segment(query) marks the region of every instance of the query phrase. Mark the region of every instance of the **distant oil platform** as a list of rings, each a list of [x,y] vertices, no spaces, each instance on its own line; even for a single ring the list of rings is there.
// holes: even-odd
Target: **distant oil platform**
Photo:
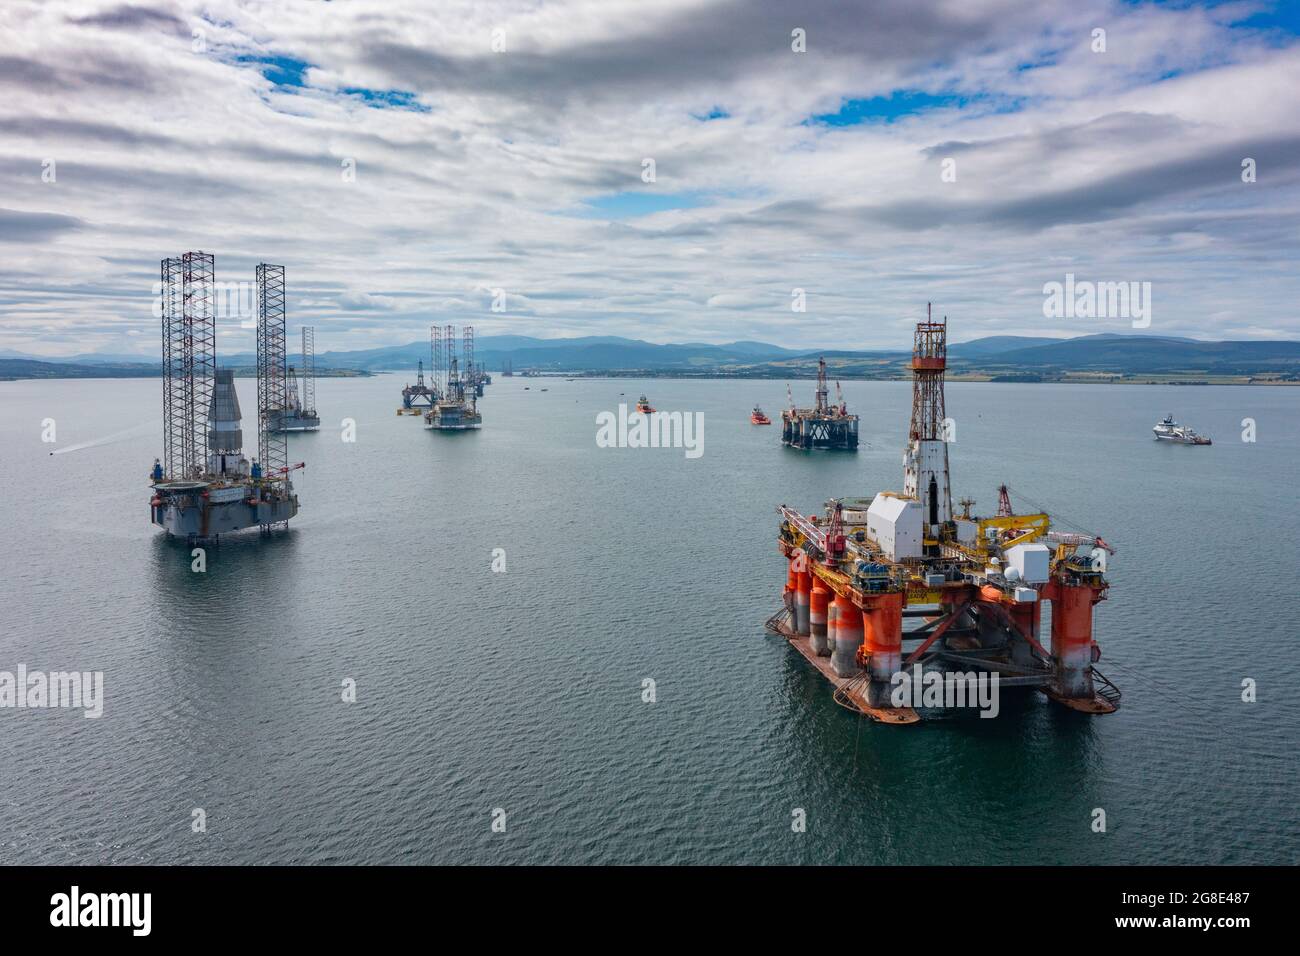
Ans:
[[[431,330],[434,387],[437,396],[431,408],[424,416],[425,427],[430,429],[457,431],[479,429],[483,419],[477,408],[477,397],[482,394],[481,379],[475,376],[474,369],[473,327],[463,327],[462,354],[457,356],[455,326],[448,325],[441,329],[435,325]]]
[[[279,413],[273,414],[271,426],[277,432],[288,432],[314,431],[319,429],[320,421],[315,402],[315,374],[314,327],[304,326],[300,329],[303,367],[301,371],[302,390],[300,399],[297,383],[298,375],[293,366],[288,367],[285,383],[285,394]]]
[[[162,260],[163,454],[154,464],[151,475],[151,520],[170,535],[192,543],[217,541],[219,535],[257,526],[267,532],[298,514],[299,504],[291,473],[304,465],[288,465],[286,438],[274,425],[283,412],[286,385],[284,266],[261,263],[256,268],[257,331],[258,457],[251,464],[243,452],[242,418],[232,370],[216,367],[215,257],[200,251]]]
[[[782,443],[787,446],[802,449],[856,449],[859,443],[857,415],[848,414],[838,383],[836,405],[829,405],[826,364],[822,357],[819,361],[814,406],[810,408],[797,408],[787,385],[788,407],[782,411]]]
[[[421,409],[428,410],[432,408],[438,397],[437,389],[430,383],[426,385],[423,363],[422,359],[418,365],[417,380],[414,386],[407,384],[402,391],[402,404],[397,411],[397,415],[422,415]]]
[[[913,706],[898,706],[890,693],[898,677],[918,666],[953,677],[997,675],[998,687],[1036,688],[1063,707],[1089,714],[1109,714],[1119,707],[1120,691],[1095,668],[1100,655],[1093,628],[1094,607],[1106,598],[1109,585],[1105,574],[1110,546],[1097,535],[1051,531],[1048,513],[1014,514],[1006,485],[1000,487],[997,514],[986,518],[972,515],[972,499],[960,499],[961,513],[953,512],[950,488],[945,406],[946,324],[927,320],[916,326],[912,364],[913,404],[901,492],[881,491],[872,498],[831,499],[820,517],[780,505],[779,550],[789,563],[784,608],[768,621],[768,629],[781,634],[835,686],[835,701],[884,723],[905,724],[921,719]],[[1044,648],[1039,634],[1044,602],[1051,603],[1050,645]],[[923,626],[904,632],[903,620],[924,617]]]
[[[469,382],[473,386],[476,397],[483,397],[485,392],[485,386],[492,384],[492,376],[488,373],[484,364],[480,362],[471,366],[469,374]]]

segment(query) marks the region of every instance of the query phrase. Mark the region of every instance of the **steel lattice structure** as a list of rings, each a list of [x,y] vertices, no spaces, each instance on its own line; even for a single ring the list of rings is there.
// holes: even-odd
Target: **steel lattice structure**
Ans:
[[[314,343],[314,327],[303,326],[301,330],[302,342],[302,406],[305,414],[314,414],[316,409],[315,396],[315,366]]]
[[[444,346],[441,326],[433,325],[430,330],[431,340],[431,383],[436,391],[441,387],[440,383],[442,378],[441,371],[446,365],[444,358]]]
[[[164,448],[163,460],[166,476],[171,479],[194,478],[205,472],[207,456],[207,422],[215,376],[215,341],[214,256],[200,251],[161,260]]]
[[[913,440],[943,440],[943,423],[946,416],[944,401],[944,386],[946,359],[946,320],[941,323],[931,321],[928,313],[926,322],[917,325],[914,337],[914,349],[912,365],[914,386],[913,404],[909,436]]]
[[[461,380],[469,382],[472,391],[475,380],[474,350],[473,339],[473,327],[467,325],[463,329],[462,368]]]
[[[257,322],[258,428],[258,456],[264,475],[272,475],[287,467],[287,436],[276,428],[279,418],[286,413],[285,271],[283,266],[261,263],[256,268]]]

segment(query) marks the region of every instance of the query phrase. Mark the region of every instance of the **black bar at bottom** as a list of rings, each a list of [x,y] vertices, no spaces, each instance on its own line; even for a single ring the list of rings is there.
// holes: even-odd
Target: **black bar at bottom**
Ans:
[[[654,868],[194,867],[0,867],[0,921],[7,940],[76,934],[79,941],[150,939],[209,942],[222,939],[342,942],[402,939],[412,932],[437,927],[441,936],[458,927],[488,932],[567,923],[569,940],[652,939],[668,925],[726,926],[729,937],[768,933],[776,920],[792,931],[803,917],[829,927],[807,904],[835,900],[839,929],[851,933],[854,919],[887,939],[895,930],[914,945],[918,931],[941,940],[976,938],[981,924],[999,938],[1039,930],[1080,942],[1099,932],[1136,936],[1197,934],[1225,945],[1252,929],[1283,930],[1289,922],[1281,913],[1297,871],[1282,867],[1061,867]],[[861,907],[842,905],[856,895]]]

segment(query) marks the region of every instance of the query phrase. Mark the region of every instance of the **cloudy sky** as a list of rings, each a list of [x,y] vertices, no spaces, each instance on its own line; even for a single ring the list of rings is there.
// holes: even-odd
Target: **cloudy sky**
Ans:
[[[1043,284],[1065,278],[1152,283],[1152,334],[1241,339],[1299,338],[1300,18],[1294,3],[1131,3],[1108,0],[801,0],[621,0],[268,2],[145,0],[128,3],[5,0],[0,6],[0,348],[51,356],[93,351],[157,354],[158,322],[152,309],[159,258],[195,248],[215,252],[221,282],[249,282],[259,260],[287,266],[290,328],[315,323],[319,350],[366,348],[424,339],[429,323],[474,323],[478,334],[621,335],[661,342],[761,340],[792,347],[902,347],[928,299],[949,316],[957,342],[990,334],[1071,335],[1132,330],[1128,319],[1045,319]],[[252,336],[234,313],[222,320],[221,352],[252,350]],[[807,311],[792,311],[792,289],[805,289]],[[1256,182],[1243,182],[1242,161],[1255,160]]]

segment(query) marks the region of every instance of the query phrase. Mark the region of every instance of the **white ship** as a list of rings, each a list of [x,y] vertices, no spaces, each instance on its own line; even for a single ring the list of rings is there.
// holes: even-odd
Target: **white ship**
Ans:
[[[1176,423],[1172,415],[1168,415],[1153,427],[1153,431],[1157,440],[1161,440],[1187,444],[1202,445],[1212,445],[1211,439],[1205,436],[1200,435],[1189,427]]]

